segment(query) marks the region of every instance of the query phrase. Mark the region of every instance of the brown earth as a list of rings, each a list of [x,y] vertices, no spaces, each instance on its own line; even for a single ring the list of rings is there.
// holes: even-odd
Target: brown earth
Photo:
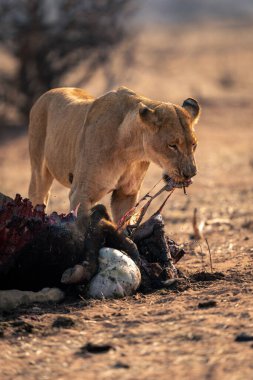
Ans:
[[[173,195],[164,212],[168,232],[178,243],[187,243],[192,232],[192,217],[194,208],[198,207],[200,218],[206,220],[205,233],[210,246],[214,272],[223,274],[211,276],[210,281],[203,281],[207,275],[191,276],[200,272],[211,273],[210,259],[205,242],[195,243],[195,252],[186,256],[178,266],[190,279],[173,288],[160,290],[146,295],[140,294],[120,300],[93,301],[81,299],[77,301],[69,300],[59,305],[35,306],[0,315],[0,379],[83,379],[169,379],[222,379],[237,380],[253,378],[253,271],[252,267],[253,251],[253,133],[252,124],[253,114],[252,87],[253,29],[251,25],[231,21],[227,23],[158,30],[154,33],[145,30],[138,39],[137,57],[134,65],[125,74],[120,84],[124,84],[148,96],[178,102],[189,96],[198,97],[204,108],[198,128],[199,146],[197,150],[199,172],[186,197],[179,189]],[[26,196],[29,179],[29,165],[27,151],[27,137],[23,136],[7,142],[0,147],[1,192],[13,196],[17,191]],[[54,185],[49,210],[66,211],[68,207],[67,192],[58,185]],[[162,174],[154,165],[149,172],[142,190],[144,194]],[[96,83],[103,87],[100,81],[89,84],[89,89],[92,93]]]

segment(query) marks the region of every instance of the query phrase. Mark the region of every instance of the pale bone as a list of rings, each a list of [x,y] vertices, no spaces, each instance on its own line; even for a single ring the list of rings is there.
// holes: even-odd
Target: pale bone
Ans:
[[[132,259],[125,254],[115,249],[109,248],[102,248],[99,252],[99,269],[98,274],[94,276],[89,285],[87,295],[92,298],[109,298],[122,297],[133,294],[139,286],[141,281],[141,275],[139,269]]]
[[[80,284],[84,282],[87,276],[87,271],[83,265],[79,264],[78,264],[73,267],[66,270],[64,272],[61,278],[61,283],[66,284]]]
[[[0,310],[6,310],[13,309],[21,305],[29,305],[33,303],[56,302],[58,302],[65,298],[64,292],[57,288],[45,288],[40,291],[36,292],[30,291],[23,291],[14,289],[10,290],[0,290]]]

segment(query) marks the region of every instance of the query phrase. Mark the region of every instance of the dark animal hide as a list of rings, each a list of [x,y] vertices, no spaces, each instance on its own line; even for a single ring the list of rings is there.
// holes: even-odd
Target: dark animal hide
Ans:
[[[140,268],[144,279],[150,278],[149,286],[160,287],[169,278],[177,277],[177,271],[173,263],[178,261],[184,253],[178,246],[165,235],[163,222],[160,214],[156,214],[139,226],[129,238],[112,223],[106,209],[103,205],[97,205],[91,211],[88,226],[85,233],[77,229],[76,217],[73,212],[67,215],[54,213],[46,216],[44,206],[33,207],[29,199],[24,199],[19,195],[13,200],[0,194],[0,289],[39,290],[44,287],[66,287],[61,282],[62,275],[65,270],[79,264],[83,265],[85,269],[85,276],[84,283],[88,283],[98,270],[98,257],[99,249],[103,247],[111,247],[125,252]]]
[[[86,234],[79,231],[76,227],[76,217],[71,213],[66,215],[54,213],[48,216],[45,214],[43,206],[32,207],[31,202],[17,195],[15,200],[5,200],[0,208],[0,289],[17,288],[23,290],[38,290],[44,287],[61,286],[61,276],[66,269],[83,262],[87,263],[87,270],[89,274],[87,281],[98,271],[98,252],[100,248],[107,246],[125,251],[133,260],[138,260],[138,251],[134,243],[125,238],[122,234],[118,233],[115,227],[110,220],[108,213],[103,205],[97,205],[92,209]]]

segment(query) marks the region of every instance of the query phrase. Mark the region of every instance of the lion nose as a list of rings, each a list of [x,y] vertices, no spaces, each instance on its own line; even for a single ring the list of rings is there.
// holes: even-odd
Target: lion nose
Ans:
[[[183,171],[183,177],[187,180],[191,179],[191,178],[197,174],[197,169],[195,168],[193,169],[192,169],[188,171]]]

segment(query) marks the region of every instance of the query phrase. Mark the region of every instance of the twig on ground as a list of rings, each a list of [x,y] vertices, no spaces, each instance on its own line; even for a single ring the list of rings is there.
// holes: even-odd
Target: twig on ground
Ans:
[[[203,233],[203,231],[205,223],[206,222],[202,221],[199,223],[198,224],[197,212],[198,214],[198,210],[196,207],[194,210],[193,217],[192,226],[193,224],[193,229],[194,239],[198,240],[202,240],[204,238]]]
[[[200,248],[201,261],[202,271],[205,272],[206,270],[204,262],[204,255],[202,247],[202,246],[198,241],[198,244]]]
[[[209,244],[207,238],[205,238],[206,243],[208,248],[209,256],[210,263],[211,273],[213,273],[212,257],[212,256]]]

